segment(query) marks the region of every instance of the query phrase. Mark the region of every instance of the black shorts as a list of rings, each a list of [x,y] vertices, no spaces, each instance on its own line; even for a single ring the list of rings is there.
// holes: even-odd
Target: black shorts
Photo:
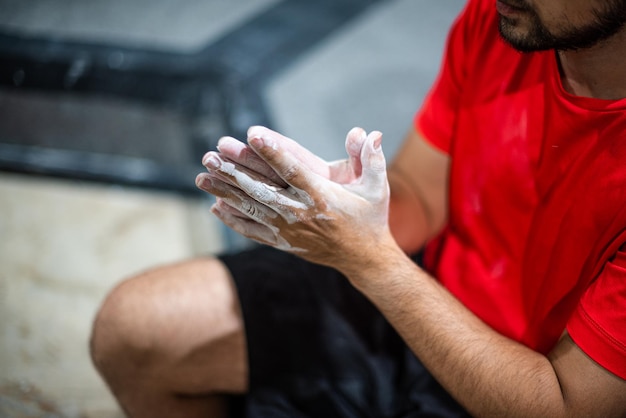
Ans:
[[[467,415],[425,369],[378,310],[337,271],[307,262],[285,253],[265,247],[220,257],[233,275],[241,302],[247,338],[250,370],[250,390],[243,402],[243,416],[251,418],[269,417],[458,417]]]

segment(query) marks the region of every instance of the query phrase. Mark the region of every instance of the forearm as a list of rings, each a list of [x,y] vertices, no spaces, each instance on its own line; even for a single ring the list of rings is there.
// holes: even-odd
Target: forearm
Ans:
[[[397,243],[404,252],[408,254],[413,254],[420,250],[433,234],[428,215],[423,202],[412,192],[400,173],[394,173],[391,169],[388,173],[388,177],[390,188],[389,225],[392,234]]]
[[[417,356],[446,389],[475,416],[545,416],[556,417],[565,415],[565,405],[556,374],[547,358],[495,332],[463,306],[445,289],[397,250],[385,255],[385,267],[370,267],[368,271],[348,272],[351,282],[374,303],[394,326]]]
[[[450,160],[448,155],[435,148],[419,133],[412,128],[408,133],[398,153],[387,169],[387,173],[390,189],[389,226],[396,241],[403,250],[408,254],[417,252],[427,241],[435,236],[443,228],[447,221],[448,177]]]

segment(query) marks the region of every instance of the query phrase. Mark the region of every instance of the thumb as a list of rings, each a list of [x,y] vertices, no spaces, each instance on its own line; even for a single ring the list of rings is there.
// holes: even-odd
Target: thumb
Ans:
[[[367,136],[366,132],[362,128],[356,127],[347,132],[345,147],[348,155],[349,166],[355,178],[360,178],[362,170],[361,161],[361,152]]]
[[[373,131],[367,137],[361,151],[362,174],[360,184],[361,192],[373,200],[385,199],[388,196],[389,188],[387,180],[386,163],[382,148],[382,133],[377,131]]]
[[[384,179],[386,182],[386,163],[382,148],[382,133],[378,131],[372,131],[367,137],[361,151],[361,163],[363,170],[363,182],[378,182]]]

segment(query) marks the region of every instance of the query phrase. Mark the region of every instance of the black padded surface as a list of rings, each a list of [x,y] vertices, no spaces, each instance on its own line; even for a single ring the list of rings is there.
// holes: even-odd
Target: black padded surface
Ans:
[[[262,97],[263,86],[314,46],[379,0],[285,0],[246,21],[200,51],[189,54],[132,48],[124,45],[98,44],[32,37],[17,33],[0,32],[0,170],[92,180],[195,193],[194,176],[201,169],[200,159],[204,152],[214,148],[216,139],[226,134],[242,137],[251,124],[272,125],[271,114]]]

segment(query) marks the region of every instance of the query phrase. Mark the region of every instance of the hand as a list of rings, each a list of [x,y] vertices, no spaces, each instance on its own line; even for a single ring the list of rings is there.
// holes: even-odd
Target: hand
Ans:
[[[216,153],[208,154],[205,160],[209,172],[198,176],[197,183],[200,188],[219,197],[212,211],[226,224],[249,238],[295,253],[311,261],[343,269],[355,267],[355,260],[377,255],[377,246],[386,241],[393,242],[387,223],[389,195],[385,160],[381,147],[382,135],[378,132],[358,136],[362,141],[355,140],[355,134],[363,130],[352,130],[345,141],[349,159],[339,163],[327,164],[292,141],[273,133],[266,135],[251,135],[249,140],[250,148],[244,152],[253,151],[275,174],[251,169],[252,164],[242,165],[230,159]],[[354,153],[357,144],[360,154]]]
[[[360,128],[354,128],[347,134],[346,141],[347,159],[331,162],[327,162],[300,145],[295,141],[267,128],[255,125],[248,130],[248,141],[254,138],[266,138],[280,143],[285,150],[290,152],[303,164],[316,174],[341,184],[348,184],[355,181],[361,175],[361,168],[360,155],[363,144],[367,136],[364,130]],[[252,149],[247,145],[231,137],[223,137],[218,142],[217,147],[221,158],[247,168],[265,178],[270,182],[286,187],[287,185],[265,161]],[[206,167],[206,160],[218,153],[210,152],[203,157],[203,163]]]

